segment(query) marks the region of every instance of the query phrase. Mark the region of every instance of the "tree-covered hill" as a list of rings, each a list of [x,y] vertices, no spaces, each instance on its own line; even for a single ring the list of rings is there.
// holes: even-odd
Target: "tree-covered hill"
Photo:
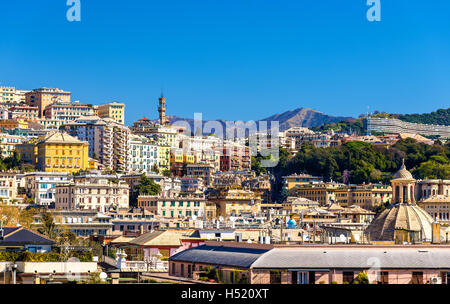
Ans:
[[[450,108],[445,109],[439,109],[435,112],[420,114],[399,114],[395,115],[398,119],[409,122],[413,123],[430,124],[443,125],[450,126]]]

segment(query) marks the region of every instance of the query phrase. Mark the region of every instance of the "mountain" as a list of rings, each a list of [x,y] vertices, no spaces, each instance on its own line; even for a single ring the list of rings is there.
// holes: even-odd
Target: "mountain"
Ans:
[[[256,120],[257,126],[259,121],[269,121],[267,122],[275,121],[279,122],[280,131],[283,131],[292,127],[308,127],[308,128],[320,126],[329,123],[354,120],[354,118],[350,117],[345,117],[331,116],[312,109],[306,108],[300,108],[293,110],[284,112],[273,115],[264,119]],[[194,119],[190,118],[183,118],[175,116],[167,116],[171,124],[178,121],[186,121],[190,126],[192,131],[194,131]],[[219,119],[215,121],[220,123],[224,131],[226,124],[226,120]],[[204,126],[208,121],[204,120],[203,122]],[[204,135],[208,135],[209,132],[205,132]],[[270,124],[267,126],[270,127]],[[218,133],[217,131],[214,133]]]
[[[354,120],[354,118],[350,117],[330,116],[313,109],[305,108],[297,108],[297,109],[279,114],[276,114],[259,121],[279,121],[280,127],[280,131],[283,131],[292,127],[308,127],[306,128],[316,127],[320,126],[324,124],[344,121],[349,120]]]

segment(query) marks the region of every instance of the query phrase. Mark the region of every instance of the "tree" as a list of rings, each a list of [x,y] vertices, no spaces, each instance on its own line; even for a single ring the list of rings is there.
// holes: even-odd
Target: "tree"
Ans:
[[[56,239],[58,235],[58,233],[54,219],[51,213],[47,212],[43,212],[41,216],[41,226],[38,230],[38,232],[46,236],[51,239]]]
[[[354,281],[353,283],[360,284],[369,284],[368,275],[366,273],[362,272],[360,272],[357,277]]]
[[[161,191],[161,186],[153,181],[153,180],[149,178],[144,175],[142,175],[140,179],[139,183],[136,187],[137,193],[139,195],[159,195]]]
[[[28,208],[30,209],[25,209],[20,212],[19,217],[19,223],[23,226],[27,228],[31,228],[31,225],[34,221],[34,216],[36,216],[39,212],[37,209],[33,208]]]

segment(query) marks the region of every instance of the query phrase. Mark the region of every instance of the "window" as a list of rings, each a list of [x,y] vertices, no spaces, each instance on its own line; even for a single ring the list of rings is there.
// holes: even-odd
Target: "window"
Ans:
[[[343,282],[345,282],[352,283],[354,279],[354,272],[343,272]]]
[[[389,284],[388,274],[389,273],[385,271],[383,272],[378,272],[378,279],[377,277],[378,284]]]
[[[412,279],[411,283],[414,284],[423,284],[423,272],[413,272],[412,275]]]
[[[281,272],[279,271],[270,271],[270,284],[281,284]]]

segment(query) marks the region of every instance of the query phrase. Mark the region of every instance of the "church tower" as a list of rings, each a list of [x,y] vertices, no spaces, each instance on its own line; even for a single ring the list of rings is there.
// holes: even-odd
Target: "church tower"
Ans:
[[[393,193],[393,203],[408,204],[415,204],[415,199],[414,195],[415,191],[415,182],[416,182],[411,173],[407,170],[403,158],[402,165],[399,171],[397,171],[391,181]]]
[[[161,96],[159,99],[159,104],[158,108],[159,116],[159,124],[163,126],[169,123],[168,119],[166,117],[166,111],[165,98],[162,93]]]

